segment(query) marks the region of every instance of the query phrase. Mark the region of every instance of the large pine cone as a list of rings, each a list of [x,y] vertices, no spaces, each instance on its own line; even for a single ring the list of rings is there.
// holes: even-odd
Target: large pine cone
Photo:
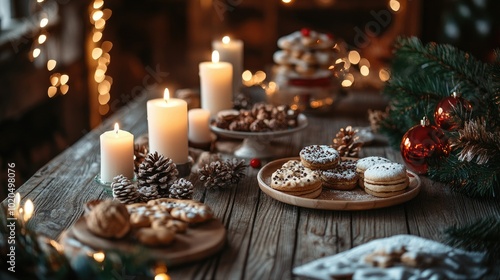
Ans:
[[[138,191],[140,195],[140,200],[143,202],[148,202],[148,201],[156,199],[161,198],[160,194],[159,194],[156,186],[154,185],[150,186],[144,186],[140,187]]]
[[[169,189],[169,198],[182,199],[192,199],[192,198],[194,191],[194,187],[192,183],[190,181],[183,178],[180,178],[171,185]]]
[[[159,192],[167,192],[170,185],[177,179],[178,171],[176,165],[173,160],[169,158],[159,154],[156,152],[152,154],[150,152],[144,160],[140,165],[137,173],[137,177],[139,184],[140,189],[145,186],[154,187]]]
[[[205,164],[199,171],[200,178],[199,176],[200,181],[204,181],[204,187],[209,188],[225,188],[231,185],[231,181],[233,170],[226,163],[219,161],[215,161],[208,164]]]
[[[131,181],[127,178],[122,175],[117,175],[119,176],[114,177],[111,185],[113,196],[114,198],[122,203],[127,204],[135,203],[140,201],[140,195],[137,188],[136,184]]]
[[[238,161],[238,159],[234,158],[232,160],[228,160],[226,161],[228,165],[233,171],[233,173],[231,179],[231,183],[235,184],[239,183],[240,180],[245,177],[245,173],[247,165],[246,166],[245,160],[242,160]]]
[[[333,141],[332,147],[336,149],[339,152],[340,156],[351,157],[358,157],[359,150],[360,150],[363,143],[358,141],[360,139],[357,135],[358,130],[354,129],[350,126],[345,127],[347,128],[341,128],[337,134]]]

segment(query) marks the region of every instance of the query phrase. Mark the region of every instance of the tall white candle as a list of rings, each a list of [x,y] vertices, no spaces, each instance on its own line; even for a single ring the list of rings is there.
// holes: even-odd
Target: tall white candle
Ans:
[[[212,56],[212,62],[203,62],[199,64],[199,70],[201,89],[200,96],[201,94],[201,107],[206,110],[210,111],[211,116],[215,116],[219,111],[233,108],[232,81],[232,65],[227,62],[219,62],[219,55],[217,51],[213,51]]]
[[[188,114],[189,126],[189,132],[188,137],[191,142],[196,143],[207,143],[211,142],[211,134],[209,126],[210,113],[208,110],[202,109],[196,108],[198,109],[193,109],[189,110]]]
[[[115,176],[122,174],[124,176],[130,179],[134,178],[134,136],[130,133],[124,130],[120,130],[118,124],[116,123],[113,131],[107,131],[100,135],[101,168],[100,179],[104,182],[111,182]]]
[[[188,162],[188,129],[187,102],[181,99],[170,98],[168,89],[165,89],[164,98],[148,100],[147,105],[148,133],[149,141],[149,148],[150,152],[157,152],[165,157],[171,158],[177,164],[183,164]]]
[[[218,51],[220,56],[220,61],[223,61],[231,63],[233,67],[233,95],[235,95],[239,92],[242,85],[243,59],[243,49],[244,43],[240,40],[232,40],[229,36],[225,36],[220,40],[216,40],[212,41],[212,49]]]

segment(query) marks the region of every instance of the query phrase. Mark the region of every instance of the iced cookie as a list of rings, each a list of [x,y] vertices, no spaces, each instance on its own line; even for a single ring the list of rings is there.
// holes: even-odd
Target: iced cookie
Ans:
[[[305,147],[301,150],[299,154],[301,161],[304,166],[313,170],[324,170],[333,169],[338,163],[340,159],[340,155],[337,150],[327,145],[311,145]]]
[[[402,164],[396,163],[385,163],[369,167],[364,173],[364,181],[365,191],[370,194],[377,197],[390,197],[404,193],[409,184],[409,179],[405,168]]]
[[[291,195],[309,198],[316,198],[321,192],[321,181],[318,173],[302,165],[300,161],[296,160],[289,160],[271,175],[271,188],[284,192]]]
[[[358,182],[360,187],[364,189],[364,172],[370,167],[374,166],[378,164],[387,163],[388,163],[392,162],[388,159],[382,157],[374,156],[369,156],[371,157],[367,157],[359,159],[356,164],[356,172],[358,173],[359,177],[359,178]]]
[[[355,164],[351,161],[342,161],[334,168],[330,170],[325,170],[321,171],[321,176],[323,187],[339,190],[352,190],[357,186],[358,182],[358,175],[355,169]]]

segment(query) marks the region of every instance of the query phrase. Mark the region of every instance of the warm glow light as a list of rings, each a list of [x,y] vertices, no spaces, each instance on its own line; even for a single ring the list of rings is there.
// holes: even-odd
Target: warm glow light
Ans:
[[[103,12],[101,10],[97,10],[92,14],[92,18],[95,22],[96,21],[102,18],[103,16]]]
[[[50,80],[51,85],[53,86],[57,86],[59,83],[59,75],[60,77],[59,73],[58,73],[51,75]]]
[[[114,124],[114,129],[115,133],[118,133],[119,129],[119,124],[117,123]]]
[[[59,89],[60,89],[60,91],[64,96],[69,90],[69,85],[65,84],[64,84],[62,85],[61,85]]]
[[[99,114],[102,115],[106,115],[109,111],[109,106],[110,105],[107,104],[99,106]]]
[[[243,81],[246,81],[247,82],[251,80],[253,76],[251,72],[252,71],[246,70],[242,73],[242,77]]]
[[[96,60],[102,55],[103,51],[101,48],[94,48],[92,51],[92,57],[95,61]]]
[[[94,32],[94,33],[92,38],[93,42],[97,42],[101,40],[102,38],[102,34],[103,36],[102,32],[98,31]]]
[[[61,74],[60,83],[63,85],[67,84],[67,83],[69,80],[69,76],[67,74],[63,74],[62,76]]]
[[[255,83],[262,83],[266,78],[266,73],[262,71],[261,72],[260,70],[256,72],[254,76],[255,76],[254,79],[255,79]]]
[[[104,41],[101,46],[101,48],[104,53],[108,53],[112,49],[113,45],[110,41]]]
[[[21,197],[19,192],[18,191],[15,195],[14,200],[15,212],[17,213],[18,210],[20,206]]]
[[[365,65],[363,65],[360,67],[360,71],[361,75],[366,76],[368,76],[370,71],[369,72],[369,67]]]
[[[93,257],[95,261],[99,262],[103,262],[105,259],[105,254],[102,252],[97,252],[92,255],[92,257]]]
[[[94,25],[96,29],[103,29],[105,27],[105,23],[106,23],[104,19],[100,18],[102,19],[97,20]]]
[[[169,280],[171,279],[170,276],[165,273],[160,273],[156,275],[155,274],[154,280]]]
[[[212,52],[212,62],[215,63],[219,62],[219,52],[215,50],[215,51]]]
[[[94,75],[94,80],[98,83],[102,82],[105,78],[104,71],[100,70],[101,69],[97,69]]]
[[[95,0],[93,4],[93,8],[96,9],[98,9],[102,7],[104,3],[104,1],[102,0]]]
[[[41,44],[42,44],[46,41],[47,37],[45,34],[40,34],[42,35],[39,35],[38,39],[38,43]]]
[[[361,58],[359,64],[361,66],[366,65],[364,66],[370,67],[370,63],[368,59],[364,58]]]
[[[109,9],[104,9],[103,12],[103,17],[101,17],[105,20],[108,20],[111,16],[112,15],[112,11]]]
[[[230,37],[228,36],[224,36],[222,39],[222,43],[225,44],[229,44],[230,42]]]
[[[98,101],[100,105],[104,105],[108,103],[110,99],[110,94],[108,93],[104,93],[106,94],[99,94],[98,99]]]
[[[400,2],[396,0],[390,0],[389,2],[389,6],[392,10],[396,12],[399,11],[399,10],[401,6]]]
[[[109,81],[105,80],[100,83],[99,83],[98,87],[98,91],[101,95],[109,93],[110,89],[111,86]]]
[[[379,76],[380,80],[384,82],[389,80],[390,78],[390,72],[388,70],[384,69],[380,69],[379,74]]]
[[[37,0],[37,3],[41,3],[45,1],[43,0]]]
[[[33,58],[36,58],[40,55],[41,51],[39,48],[35,48],[33,51]]]
[[[47,26],[48,22],[48,18],[42,18],[40,21],[40,27],[43,28]]]
[[[345,77],[341,84],[344,87],[349,87],[353,84],[354,80],[354,76],[350,73],[348,73]]]
[[[349,87],[351,86],[353,82],[349,80],[343,80],[341,84],[343,87]]]
[[[52,71],[56,66],[57,64],[56,60],[51,60],[53,59],[47,61],[47,67],[48,71]]]
[[[25,212],[23,218],[23,219],[25,222],[29,220],[32,216],[34,211],[34,207],[33,202],[29,199],[25,202],[24,206],[24,210]]]
[[[169,89],[167,88],[165,88],[164,93],[164,98],[165,102],[169,103],[168,102],[170,98]]]
[[[283,3],[288,4],[292,2],[292,0],[282,0]]]
[[[57,88],[54,86],[50,86],[48,89],[47,93],[50,99],[51,98],[57,93]]]
[[[357,50],[353,50],[348,53],[348,58],[350,63],[355,64],[359,63],[359,62],[361,58],[359,52],[355,51]]]

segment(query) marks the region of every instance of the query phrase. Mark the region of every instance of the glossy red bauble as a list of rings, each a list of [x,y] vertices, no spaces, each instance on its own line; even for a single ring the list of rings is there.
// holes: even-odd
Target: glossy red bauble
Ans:
[[[429,125],[428,119],[424,118],[420,124],[409,129],[403,136],[400,147],[401,151],[401,154],[406,165],[409,169],[419,174],[423,174],[427,173],[428,167],[428,160],[435,157],[440,157],[448,155],[450,150],[447,139],[442,130],[437,127]]]
[[[472,110],[472,106],[469,101],[459,96],[454,92],[452,95],[441,100],[437,105],[434,113],[434,117],[436,125],[447,131],[453,131],[458,129],[462,127],[463,125],[461,118],[456,113],[463,112],[469,112]]]
[[[302,28],[300,32],[301,32],[301,34],[305,37],[309,37],[311,32],[311,29],[307,28]]]
[[[257,158],[253,158],[255,159],[251,159],[250,162],[250,166],[254,168],[260,168],[261,166],[261,160]]]

